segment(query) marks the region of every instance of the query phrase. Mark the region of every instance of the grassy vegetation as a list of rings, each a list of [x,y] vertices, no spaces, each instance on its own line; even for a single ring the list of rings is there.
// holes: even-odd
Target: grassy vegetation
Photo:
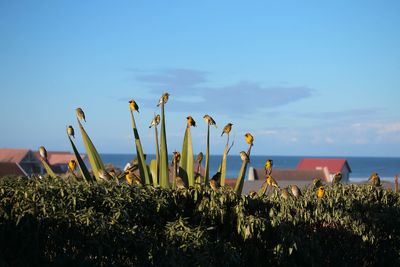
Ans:
[[[318,199],[313,188],[307,188],[299,198],[290,197],[285,201],[277,190],[267,196],[240,196],[227,186],[215,191],[207,188],[199,189],[176,190],[150,186],[129,186],[112,182],[89,183],[49,178],[41,179],[14,178],[0,179],[0,265],[8,266],[49,265],[69,266],[86,265],[146,266],[150,265],[171,266],[197,266],[324,265],[387,265],[392,266],[400,264],[400,198],[399,193],[368,185],[348,185],[326,186],[325,197]]]

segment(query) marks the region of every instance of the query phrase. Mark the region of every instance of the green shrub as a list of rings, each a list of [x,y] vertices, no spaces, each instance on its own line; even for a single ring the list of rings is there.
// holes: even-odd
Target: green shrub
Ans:
[[[302,197],[283,200],[277,192],[263,198],[237,195],[232,189],[225,187],[216,192],[208,188],[181,190],[175,190],[149,186],[135,187],[109,182],[100,183],[70,182],[59,179],[38,179],[14,178],[0,179],[0,265],[11,266],[47,265],[70,266],[146,266],[150,265],[165,266],[203,266],[330,265],[400,265],[400,198],[398,193],[366,185],[342,185],[326,188],[326,196],[318,201],[312,188],[304,190]]]

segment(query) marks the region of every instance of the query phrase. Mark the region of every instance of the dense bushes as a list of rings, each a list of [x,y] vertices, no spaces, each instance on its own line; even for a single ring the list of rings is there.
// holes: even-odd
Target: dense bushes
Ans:
[[[194,189],[178,191],[151,187],[131,187],[109,183],[66,182],[61,180],[29,180],[24,178],[0,179],[0,265],[16,266],[39,265],[85,266],[90,265],[114,266],[147,265],[170,266],[232,266],[245,265],[249,266],[266,265],[366,265],[377,264],[400,265],[400,198],[398,193],[365,185],[340,185],[327,188],[324,198],[319,201],[311,188],[304,191],[302,197],[283,200],[278,192],[263,198],[236,195],[231,189],[224,188],[217,192],[208,189],[200,190]]]

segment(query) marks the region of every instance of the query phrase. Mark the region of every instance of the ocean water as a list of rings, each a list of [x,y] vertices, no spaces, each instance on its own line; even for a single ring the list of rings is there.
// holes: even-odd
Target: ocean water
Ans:
[[[370,157],[339,157],[341,158],[345,158],[348,162],[352,171],[350,175],[350,180],[355,181],[367,180],[372,172],[377,172],[382,179],[392,181],[395,174],[400,172],[400,158]],[[251,156],[250,166],[254,168],[263,168],[266,159],[273,159],[275,168],[296,168],[300,160],[306,157],[298,156]],[[136,156],[133,154],[101,154],[104,163],[110,163],[118,168],[123,169],[127,162],[131,161]],[[227,161],[227,178],[237,178],[241,164],[241,160],[239,156],[234,155],[232,156],[228,156]],[[210,155],[210,175],[214,174],[217,170],[223,157],[219,155]],[[147,155],[147,162],[149,163],[151,159],[155,159],[155,155]],[[204,159],[203,161],[203,167],[204,165]]]

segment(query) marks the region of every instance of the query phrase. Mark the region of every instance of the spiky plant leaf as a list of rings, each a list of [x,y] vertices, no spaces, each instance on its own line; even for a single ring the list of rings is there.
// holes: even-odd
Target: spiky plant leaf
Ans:
[[[159,146],[158,131],[157,125],[154,126],[155,131],[155,135],[156,151],[156,171],[154,176],[153,174],[153,182],[156,181],[156,183],[154,184],[158,185],[159,183],[159,175],[160,163],[160,150]]]
[[[193,150],[191,134],[190,127],[187,127],[185,131],[184,139],[182,149],[180,164],[181,170],[182,168],[182,173],[180,173],[180,175],[182,179],[187,185],[192,186],[194,185],[194,163]]]
[[[210,126],[211,125],[207,124],[207,140],[205,164],[205,171],[204,184],[208,184],[209,180],[209,152],[210,140],[209,142],[210,136]]]
[[[140,177],[145,180],[144,181],[147,186],[148,185],[150,184],[150,178],[145,159],[139,135],[137,129],[134,117],[133,112],[134,111],[130,110],[131,116],[132,125],[134,134],[136,149],[138,158],[139,166]]]
[[[223,155],[221,163],[218,170],[221,174],[221,179],[220,183],[222,187],[223,186],[225,185],[226,171],[226,165],[227,157],[229,153],[230,150],[234,144],[234,142],[233,140],[231,144],[229,147],[228,143],[226,144]]]
[[[248,166],[249,161],[247,160],[243,160],[241,168],[235,185],[235,189],[234,189],[237,194],[240,195],[242,194],[243,187],[245,174],[247,169],[247,164]],[[250,157],[251,151],[253,145],[251,144],[247,152],[247,156],[248,160]]]
[[[86,166],[77,149],[70,136],[68,135],[69,140],[73,149],[76,160],[80,169],[81,174],[85,181],[93,181],[93,177],[90,174]]]
[[[257,193],[259,197],[260,195],[260,197],[264,196],[267,190],[268,186],[266,182],[264,182],[261,187],[258,191]]]
[[[51,168],[47,161],[40,157],[39,158],[48,175],[53,178],[57,178],[57,176]]]
[[[176,179],[178,167],[176,163],[174,162],[173,161],[172,168],[172,189],[176,189]],[[183,174],[184,171],[179,167],[179,173]]]
[[[157,161],[153,159],[152,161],[151,159],[150,166],[150,171],[152,179],[153,184],[154,186],[158,185],[157,172]]]
[[[78,118],[78,122],[79,126],[81,132],[84,145],[87,155],[92,168],[93,173],[97,181],[101,180],[99,173],[100,170],[105,170],[104,164],[101,159],[99,154],[96,149],[81,123]]]
[[[248,161],[243,161],[239,173],[235,186],[234,191],[237,193],[235,194],[241,195],[242,193],[244,181],[246,171],[248,163]]]
[[[164,108],[164,104],[162,101],[161,106],[161,123],[160,144],[160,161],[159,178],[159,182],[160,186],[164,188],[168,188],[170,187],[169,182],[169,178],[168,159],[167,142],[166,138],[165,119]]]
[[[221,171],[221,186],[223,186],[225,185],[226,171],[226,164],[228,152],[228,145],[226,145],[224,151],[222,159],[220,173]]]

